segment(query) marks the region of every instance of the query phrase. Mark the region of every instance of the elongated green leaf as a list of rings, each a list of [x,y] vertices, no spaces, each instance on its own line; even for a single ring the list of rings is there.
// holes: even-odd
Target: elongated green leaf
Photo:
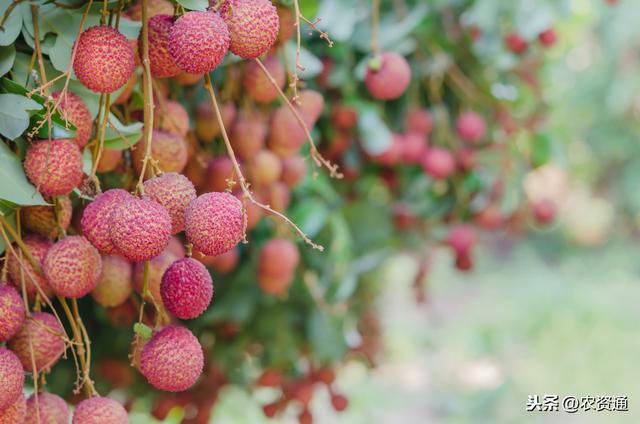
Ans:
[[[0,181],[3,181],[0,185],[0,198],[20,206],[41,205],[48,205],[33,185],[29,183],[24,172],[20,159],[13,153],[5,143],[0,143]]]
[[[12,140],[18,137],[29,127],[30,118],[28,110],[39,110],[43,107],[35,101],[19,95],[6,93],[0,95],[0,134]]]
[[[14,7],[14,8],[6,19],[0,32],[0,45],[5,46],[12,45],[20,33],[22,26],[22,16],[19,7]],[[3,16],[12,3],[11,1],[2,1],[0,4],[0,16]]]
[[[177,2],[185,8],[191,10],[205,11],[209,6],[209,4],[208,0],[177,0]]]
[[[364,106],[360,108],[359,115],[358,126],[360,133],[362,146],[366,152],[373,155],[382,153],[388,149],[391,145],[391,132],[385,123],[381,118],[375,107]]]
[[[12,67],[15,60],[16,55],[15,46],[12,45],[0,47],[0,76],[5,74],[10,71]]]
[[[143,123],[137,122],[127,125],[122,124],[113,114],[110,114],[108,124],[106,130],[104,147],[110,149],[122,150],[127,149],[139,142],[142,136]]]

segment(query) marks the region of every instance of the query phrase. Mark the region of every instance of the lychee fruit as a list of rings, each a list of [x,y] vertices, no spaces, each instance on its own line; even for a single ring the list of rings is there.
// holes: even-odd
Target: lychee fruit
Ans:
[[[132,197],[116,205],[111,216],[111,239],[119,254],[132,261],[144,261],[149,260],[161,253],[166,247],[171,237],[172,222],[169,212],[159,203],[147,198],[141,199]]]
[[[297,155],[282,159],[282,169],[281,180],[290,188],[296,187],[305,178],[307,171],[307,163],[304,157]]]
[[[456,155],[457,164],[459,169],[464,172],[468,172],[473,169],[476,165],[477,160],[475,151],[467,148],[468,149],[463,149],[459,151]]]
[[[163,303],[168,310],[176,317],[182,319],[192,319],[197,317],[203,313],[210,304],[213,293],[213,282],[209,273],[203,264],[192,258],[187,257],[176,261],[166,270],[162,278],[160,289]]]
[[[278,91],[271,82],[269,78],[263,71],[257,62],[251,61],[246,67],[243,79],[243,86],[248,96],[257,102],[264,103],[268,103],[276,99],[279,95]],[[283,89],[286,82],[286,73],[284,67],[278,58],[272,55],[263,60],[263,64],[275,81],[277,86]]]
[[[226,0],[220,9],[220,14],[228,26],[230,37],[229,51],[244,59],[254,59],[269,51],[277,39],[279,28],[279,19],[276,7],[272,4],[271,0]]]
[[[426,173],[436,180],[448,178],[455,171],[456,167],[455,159],[452,153],[448,150],[438,147],[429,147],[422,158],[422,166],[425,172]]]
[[[376,163],[386,166],[393,166],[398,164],[402,158],[403,152],[402,135],[398,134],[393,134],[391,138],[389,146],[381,152],[376,153],[370,155],[372,160]]]
[[[164,251],[149,261],[148,284],[148,290],[154,301],[157,305],[162,305],[162,300],[160,288],[162,277],[167,268],[173,263],[180,258],[173,253],[165,249]],[[144,262],[139,262],[135,264],[133,278],[134,286],[137,292],[142,294],[144,273]]]
[[[202,373],[204,362],[203,352],[197,338],[186,328],[171,325],[164,328],[155,334],[145,345],[142,351],[140,361],[140,370],[151,385],[158,389],[173,392],[178,392],[186,390],[193,386]]]
[[[182,71],[174,77],[174,81],[180,85],[186,86],[195,85],[203,79],[204,74],[198,73],[196,74]]]
[[[252,159],[265,145],[267,133],[267,127],[263,117],[257,113],[250,113],[242,112],[238,115],[230,135],[230,140],[235,153],[241,159],[247,161]]]
[[[305,121],[308,127],[312,127],[320,117],[324,107],[324,98],[322,94],[317,91],[309,89],[301,90],[298,97],[298,107],[303,113],[303,117],[307,118]]]
[[[110,233],[112,225],[111,222],[111,216],[115,207],[134,197],[129,193],[122,189],[110,189],[100,194],[84,209],[81,221],[82,233],[101,253],[110,254],[116,254],[117,250],[112,242]]]
[[[113,27],[101,25],[89,28],[82,33],[76,42],[76,53],[73,65],[73,69],[76,76],[81,83],[92,91],[102,93],[112,93],[125,85],[133,73],[136,65],[134,49],[125,36]]]
[[[486,135],[486,124],[481,115],[471,111],[461,114],[456,123],[456,128],[459,136],[465,141],[473,143],[479,142]]]
[[[450,231],[447,240],[447,244],[454,250],[457,255],[462,255],[469,254],[477,241],[475,230],[471,225],[465,224],[460,224],[453,227]]]
[[[548,28],[548,29],[542,32],[538,35],[538,38],[540,42],[543,46],[548,48],[553,46],[557,41],[557,34],[554,28]]]
[[[8,285],[0,283],[0,342],[5,342],[14,336],[19,331],[23,324],[25,319],[25,306],[22,298],[16,289]]]
[[[13,424],[24,423],[25,418],[26,414],[26,401],[24,396],[21,392],[16,400],[10,405],[7,408],[0,410],[0,424]]]
[[[237,180],[233,164],[230,158],[226,155],[210,159],[207,166],[204,188],[208,191],[214,191],[221,192],[226,190],[229,186],[229,181],[237,181]]]
[[[23,207],[20,211],[21,225],[27,230],[46,238],[52,239],[58,237],[62,230],[67,230],[71,222],[72,214],[72,205],[69,197],[58,197],[58,209],[57,214],[54,206],[31,206]]]
[[[217,13],[209,12],[192,11],[186,13],[176,20],[170,31],[169,40],[169,51],[175,62],[182,70],[191,73],[198,74],[212,71],[221,63],[229,48],[230,41],[229,30],[223,19]]]
[[[289,40],[293,34],[295,30],[296,21],[294,13],[290,7],[285,6],[278,3],[276,6],[279,19],[279,29],[277,39],[277,44],[282,44]]]
[[[207,255],[215,256],[229,251],[243,239],[245,219],[242,202],[228,192],[213,192],[201,195],[190,203],[185,215],[186,219],[185,227],[187,239],[193,245],[194,249]]]
[[[7,266],[8,273],[12,283],[21,294],[22,290],[22,284],[23,278],[28,296],[32,298],[38,293],[51,294],[51,289],[45,277],[35,271],[30,262],[18,246],[14,244],[13,251],[8,251]],[[35,260],[42,267],[47,251],[53,244],[49,241],[33,235],[28,235],[23,238],[24,243]],[[42,291],[38,291],[38,286]]]
[[[270,149],[281,157],[287,157],[296,154],[303,145],[306,138],[306,133],[292,111],[286,105],[282,105],[273,112],[269,129],[268,144]],[[301,110],[299,113],[305,122],[311,122],[311,119],[304,114]]]
[[[62,118],[69,122],[76,127],[76,137],[73,139],[80,149],[85,146],[91,137],[93,125],[93,120],[89,110],[82,98],[71,92],[66,92],[60,103],[59,108]],[[61,92],[56,92],[51,95],[55,99],[59,99]]]
[[[151,74],[157,78],[164,78],[176,76],[183,71],[176,65],[168,50],[170,28],[173,26],[173,19],[171,15],[167,14],[159,14],[149,19],[148,24],[149,62]],[[139,52],[142,52],[142,36],[140,40]]]
[[[282,166],[280,158],[275,154],[269,150],[263,149],[256,154],[251,160],[248,165],[248,173],[250,180],[256,188],[268,187],[280,179],[282,171]]]
[[[387,52],[381,54],[378,59],[379,63],[368,67],[365,78],[365,85],[372,96],[377,99],[384,100],[391,100],[400,97],[406,90],[411,80],[411,69],[408,63],[404,57],[394,52]]]
[[[206,256],[199,254],[194,255],[195,259],[201,262],[205,266],[212,269],[219,274],[227,274],[234,270],[238,263],[240,255],[240,250],[236,247],[223,254],[216,256]]]
[[[528,48],[528,42],[522,38],[518,33],[513,32],[508,34],[505,39],[505,43],[508,49],[513,53],[517,55],[520,55],[526,52]]]
[[[121,150],[113,149],[108,149],[104,148],[102,152],[100,159],[96,168],[96,171],[100,173],[104,173],[113,171],[119,166],[122,161],[123,154]]]
[[[102,270],[100,277],[96,286],[90,294],[96,302],[105,307],[115,307],[124,303],[129,297],[132,291],[132,267],[131,263],[121,256],[115,255],[102,255]]]
[[[168,212],[171,218],[172,226],[172,234],[176,234],[184,229],[184,218],[186,209],[191,201],[197,197],[195,188],[191,182],[183,175],[173,172],[169,172],[144,182],[145,195],[163,206]]]
[[[552,200],[546,199],[542,199],[533,204],[533,215],[537,223],[543,225],[547,225],[553,222],[556,216],[557,210],[556,204]]]
[[[166,0],[147,0],[147,13],[149,20],[153,17],[161,14],[168,15],[173,15],[174,11],[174,6],[170,1]],[[137,21],[141,21],[142,15],[141,1],[138,0],[127,9],[127,13],[129,17],[133,20]]]
[[[157,102],[154,111],[154,128],[162,130],[185,137],[189,129],[189,117],[185,108],[178,102],[172,100],[164,99],[161,102]]]
[[[24,373],[19,358],[11,351],[3,347],[0,347],[0,379],[2,387],[0,391],[0,410],[7,408],[15,402],[22,393],[24,382]]]
[[[413,108],[406,113],[404,122],[405,126],[405,131],[410,132],[415,132],[426,135],[430,134],[433,129],[433,118],[430,112],[427,109]]]
[[[171,253],[177,257],[175,258],[183,258],[186,254],[185,247],[182,241],[178,237],[172,236],[165,250]]]
[[[48,251],[43,264],[43,271],[52,289],[58,295],[70,298],[81,298],[93,290],[97,284],[100,276],[102,264],[99,252],[84,236],[68,236],[54,244]]]
[[[25,172],[29,179],[41,193],[51,196],[56,195],[65,195],[69,193],[83,181],[83,167],[82,156],[76,143],[69,139],[53,139],[51,140],[40,140],[33,143],[27,150],[24,166]]]
[[[24,369],[28,372],[33,372],[32,357],[31,352],[33,352],[33,359],[36,371],[45,371],[49,369],[58,361],[65,349],[65,344],[63,338],[65,333],[62,327],[54,315],[44,312],[34,312],[26,320],[19,332],[8,342],[7,347],[14,352],[21,362]]]
[[[331,114],[332,121],[337,128],[343,130],[348,131],[354,128],[357,124],[358,118],[358,114],[356,109],[352,107],[341,104],[338,104],[332,107]]]
[[[183,137],[166,131],[158,130],[154,130],[152,134],[151,157],[158,162],[158,167],[164,172],[181,172],[187,164],[188,156],[187,145]],[[144,139],[136,144],[136,149],[132,151],[132,161],[137,174],[142,173],[143,161],[146,151],[146,143]],[[147,166],[147,175],[150,174],[149,166]]]
[[[278,212],[284,213],[289,206],[291,198],[289,189],[287,185],[280,181],[276,181],[271,186],[263,188],[262,194],[266,200],[266,203],[274,210]],[[247,202],[247,204],[251,204],[253,202]]]
[[[331,397],[331,402],[333,407],[337,412],[341,412],[345,410],[348,406],[348,400],[344,395],[340,394],[336,394],[334,393]]]
[[[409,132],[400,137],[401,143],[401,155],[404,162],[412,164],[420,164],[427,149],[427,141],[424,134],[415,132]]]
[[[210,102],[203,102],[196,109],[195,117],[196,127],[196,134],[198,138],[204,142],[208,143],[212,142],[220,133],[220,127]],[[235,105],[231,102],[229,102],[222,105],[221,110],[221,115],[225,128],[231,128],[236,118],[237,113]]]
[[[293,279],[295,271],[300,259],[297,247],[293,242],[287,239],[271,239],[260,250],[258,269],[258,283],[260,287],[265,293],[272,294],[279,294],[285,292]]]
[[[129,424],[127,412],[121,404],[114,400],[104,397],[94,396],[79,403],[76,407],[73,414],[72,424]]]
[[[26,420],[24,424],[68,424],[70,419],[69,409],[64,399],[54,394],[46,392],[36,394],[32,394],[27,400],[26,405]]]

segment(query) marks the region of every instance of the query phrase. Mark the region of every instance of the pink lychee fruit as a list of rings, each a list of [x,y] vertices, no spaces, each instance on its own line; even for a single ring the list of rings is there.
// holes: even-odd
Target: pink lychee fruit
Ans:
[[[486,135],[486,124],[483,118],[478,114],[472,111],[461,114],[456,123],[457,132],[464,141],[475,143],[479,142]]]
[[[92,296],[97,303],[105,307],[115,307],[124,303],[129,297],[132,291],[132,266],[130,262],[121,256],[115,255],[102,255],[102,271],[98,283],[91,293]]]
[[[187,257],[176,261],[170,265],[163,275],[160,289],[163,303],[168,310],[176,317],[182,319],[192,319],[197,317],[203,313],[210,304],[213,293],[213,282],[209,273],[203,264],[192,258]]]
[[[257,280],[260,287],[265,293],[272,294],[280,294],[287,290],[293,279],[295,271],[300,259],[297,247],[293,242],[287,239],[271,239],[263,246],[260,251]]]
[[[32,358],[35,365],[35,370],[40,371],[45,371],[49,369],[58,361],[65,349],[64,336],[64,330],[54,315],[44,312],[34,312],[26,320],[19,332],[8,342],[7,347],[17,355],[24,369],[28,372],[34,372]],[[33,359],[31,354],[33,351]]]
[[[17,245],[13,245],[13,249],[8,252],[7,267],[9,276],[13,285],[22,293],[22,281],[24,281],[26,290],[29,297],[33,298],[38,293],[44,292],[47,296],[51,294],[51,288],[43,274],[37,273],[28,259]],[[52,245],[50,241],[42,239],[39,236],[29,235],[23,238],[23,242],[27,247],[31,255],[41,268],[47,252]]]
[[[433,118],[430,112],[427,109],[413,108],[406,113],[405,118],[405,131],[410,132],[415,132],[427,135],[430,134],[433,129]]]
[[[172,172],[169,172],[148,180],[144,184],[145,195],[163,206],[168,212],[171,218],[172,226],[172,235],[184,230],[185,212],[190,202],[197,197],[195,188],[191,182],[184,175]]]
[[[176,101],[165,99],[163,99],[162,102],[158,101],[154,110],[154,128],[158,129],[184,137],[186,136],[189,129],[189,116],[187,111],[182,104]]]
[[[102,262],[98,251],[84,236],[68,236],[54,244],[48,251],[43,264],[43,271],[53,291],[58,295],[70,298],[81,298],[93,290],[98,282],[102,267]]]
[[[248,96],[257,102],[264,103],[268,103],[274,100],[278,97],[278,91],[271,82],[269,78],[263,71],[259,64],[252,60],[246,67],[243,79],[243,86]],[[275,81],[277,86],[283,89],[286,82],[286,73],[284,67],[277,56],[269,56],[262,62]]]
[[[230,37],[229,51],[244,59],[254,59],[269,51],[274,44],[278,36],[279,26],[279,19],[276,7],[272,4],[271,0],[227,0],[221,5],[220,14],[228,26]]]
[[[155,16],[162,14],[167,15],[172,15],[174,12],[174,6],[170,1],[166,0],[147,0],[147,10],[148,18],[150,19]],[[127,9],[127,13],[129,17],[133,20],[137,21],[141,21],[142,17],[142,5],[140,0],[138,0]]]
[[[72,205],[71,200],[67,197],[58,197],[58,209],[57,214],[54,206],[29,206],[21,208],[20,212],[21,224],[25,229],[46,238],[51,239],[58,237],[62,230],[67,230],[71,222],[72,214]]]
[[[26,413],[26,401],[24,396],[21,392],[18,397],[11,405],[4,409],[0,410],[0,424],[16,424],[23,423],[25,419]]]
[[[94,396],[79,403],[76,407],[73,415],[72,424],[129,424],[128,414],[122,405],[116,401],[105,397]]]
[[[116,206],[134,197],[124,189],[111,189],[99,194],[84,210],[81,220],[82,234],[102,253],[109,254],[113,254],[117,253],[117,249],[112,242],[110,232],[112,227],[111,220],[111,216]]]
[[[176,64],[168,50],[170,28],[173,26],[173,19],[171,15],[165,14],[159,14],[149,19],[148,24],[149,62],[151,72],[154,77],[159,78],[164,78],[176,76],[182,71]],[[138,51],[142,53],[142,36],[141,36]]]
[[[151,157],[156,161],[159,168],[164,172],[182,172],[186,165],[188,160],[188,155],[187,144],[184,138],[176,134],[161,130],[155,129],[152,134]],[[136,149],[132,151],[132,161],[137,174],[142,173],[143,161],[146,151],[146,143],[144,139],[136,144]],[[147,165],[147,176],[150,175],[149,165]]]
[[[230,140],[234,151],[240,159],[247,161],[251,160],[265,145],[267,133],[267,128],[265,120],[262,115],[254,112],[252,113],[240,112],[231,131]]]
[[[93,119],[89,110],[82,98],[75,94],[70,92],[66,92],[59,105],[59,109],[62,117],[64,119],[76,127],[76,134],[74,140],[78,146],[80,148],[84,147],[91,137],[93,125]],[[56,92],[51,95],[55,99],[59,99],[61,92]]]
[[[24,382],[24,372],[19,358],[10,350],[0,346],[0,386],[3,388],[0,391],[0,410],[7,408],[15,402],[22,393]]]
[[[307,163],[304,157],[297,155],[282,159],[282,170],[281,179],[290,189],[300,184],[305,177],[307,172]]]
[[[19,331],[23,324],[25,319],[25,308],[23,300],[16,289],[8,285],[0,283],[0,342],[6,342],[11,338]]]
[[[33,394],[27,399],[26,408],[26,420],[24,424],[68,424],[70,419],[69,409],[65,401],[60,396],[47,392],[41,392],[43,393]]]
[[[454,250],[457,255],[465,255],[470,253],[477,241],[477,237],[474,229],[471,225],[465,224],[460,224],[453,227],[450,231],[447,240],[448,245]]]
[[[391,100],[400,97],[406,90],[411,80],[411,69],[408,63],[404,57],[394,52],[388,52],[380,54],[378,66],[369,66],[365,78],[365,84],[370,93],[374,98],[382,100]]]
[[[456,165],[454,156],[449,150],[438,147],[429,147],[422,158],[422,166],[425,172],[426,173],[436,180],[448,178],[455,171]]]
[[[65,139],[53,139],[35,141],[28,149],[24,163],[25,172],[29,179],[41,193],[51,196],[56,195],[65,195],[69,193],[83,181],[83,167],[82,156],[77,145],[73,140]]]
[[[521,37],[518,33],[512,32],[507,35],[505,39],[505,43],[508,49],[513,53],[517,55],[524,54],[528,48],[528,44],[526,40]]]

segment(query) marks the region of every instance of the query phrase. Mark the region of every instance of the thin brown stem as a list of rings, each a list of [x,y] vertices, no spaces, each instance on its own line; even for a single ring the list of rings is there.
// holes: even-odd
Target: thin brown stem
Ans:
[[[80,362],[82,378],[78,385],[78,389],[84,387],[87,397],[91,397],[97,393],[92,380],[91,380],[86,355],[85,345],[82,333],[78,325],[77,319],[72,312],[65,298],[59,295],[58,298],[59,302],[62,306],[73,332],[75,348]]]
[[[376,57],[380,55],[379,40],[378,38],[379,34],[379,28],[380,14],[379,16],[380,8],[380,0],[372,0],[371,31],[371,50],[372,54]]]
[[[47,78],[45,70],[43,57],[40,42],[39,18],[38,17],[39,9],[39,5],[32,5],[31,7],[33,28],[34,28],[34,42],[40,74],[41,84],[46,85],[47,83]],[[48,91],[46,88],[43,94],[48,95]]]
[[[142,22],[142,30],[141,34],[142,44],[143,84],[144,106],[144,129],[143,136],[145,151],[142,163],[142,167],[136,189],[140,194],[144,194],[144,188],[143,183],[148,164],[151,158],[152,137],[153,125],[153,111],[154,105],[152,79],[150,69],[148,34],[148,19],[147,0],[141,0]]]

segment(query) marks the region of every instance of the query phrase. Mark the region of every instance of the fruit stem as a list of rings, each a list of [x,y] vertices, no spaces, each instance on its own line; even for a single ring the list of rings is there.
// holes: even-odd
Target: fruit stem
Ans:
[[[46,86],[47,82],[47,78],[45,70],[40,41],[39,21],[38,17],[39,7],[38,5],[32,5],[31,7],[33,28],[34,30],[34,37],[35,51],[37,56],[38,66],[39,66],[41,83]],[[43,93],[48,97],[48,89],[44,88]]]
[[[97,394],[93,382],[90,377],[89,363],[87,361],[90,357],[87,358],[88,353],[85,349],[85,345],[82,333],[78,325],[80,317],[77,311],[77,305],[75,311],[78,316],[74,316],[66,300],[63,296],[57,296],[59,302],[62,306],[73,332],[75,349],[78,357],[80,361],[82,378],[79,387],[84,387],[87,397],[90,397]]]
[[[372,0],[371,30],[371,51],[374,57],[380,57],[380,52],[378,36],[379,30],[379,16],[380,0]]]
[[[104,97],[104,106],[102,109],[103,116],[102,117],[102,121],[98,129],[98,143],[94,151],[94,156],[92,168],[90,178],[95,183],[98,193],[101,192],[99,179],[96,176],[97,168],[99,164],[104,148],[104,143],[106,131],[106,127],[108,120],[109,116],[110,102],[110,94],[106,94]]]

